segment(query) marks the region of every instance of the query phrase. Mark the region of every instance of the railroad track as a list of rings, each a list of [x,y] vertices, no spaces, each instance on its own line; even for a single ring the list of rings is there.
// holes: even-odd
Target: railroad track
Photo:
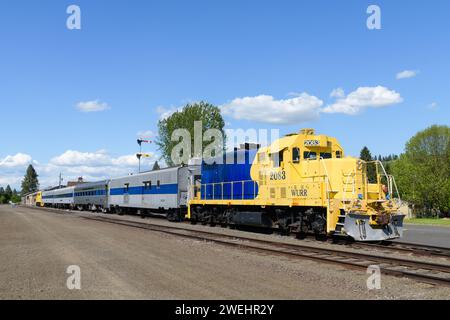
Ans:
[[[401,242],[397,241],[385,241],[380,244],[360,243],[353,243],[349,245],[357,249],[362,248],[372,249],[374,248],[378,249],[382,251],[384,250],[401,252],[406,253],[410,253],[414,255],[422,256],[439,257],[446,258],[450,259],[450,249],[443,247],[419,244]]]
[[[395,241],[384,241],[380,243],[372,243],[349,241],[351,240],[339,237],[340,238],[330,238],[326,239],[327,243],[339,246],[343,246],[358,249],[373,251],[374,249],[384,253],[396,252],[410,254],[417,256],[424,256],[445,258],[450,259],[450,248],[410,243]],[[88,213],[84,211],[74,211],[51,208],[27,207],[33,209],[61,213]],[[265,232],[266,234],[269,230],[272,233],[281,233],[277,228],[251,228],[252,231]],[[311,240],[315,236],[310,234],[300,242],[305,243],[313,243],[318,241],[316,240]]]
[[[243,236],[227,235],[220,233],[198,230],[188,229],[176,226],[166,226],[144,222],[133,221],[97,216],[80,216],[82,218],[154,231],[179,237],[214,243],[221,245],[267,254],[287,257],[292,258],[299,258],[329,263],[356,269],[367,270],[368,266],[377,265],[383,274],[409,278],[424,282],[433,284],[450,286],[450,265],[395,257],[382,256],[374,254],[355,252],[304,245],[305,244],[289,244],[276,241],[256,239]]]
[[[317,240],[315,234],[309,234],[303,235],[302,242],[326,242],[337,246],[342,245],[356,249],[368,250],[372,251],[375,249],[384,252],[390,252],[395,251],[401,253],[406,253],[418,256],[440,257],[450,259],[450,248],[435,246],[386,240],[374,243],[362,242],[357,242],[341,236],[335,237],[328,237]],[[279,234],[285,236],[289,235],[297,238],[298,234],[294,232],[286,233],[277,228],[257,227],[243,227],[242,230],[254,232]]]

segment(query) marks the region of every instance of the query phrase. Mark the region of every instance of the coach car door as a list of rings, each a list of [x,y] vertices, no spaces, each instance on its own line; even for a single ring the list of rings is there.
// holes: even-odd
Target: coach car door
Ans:
[[[130,197],[129,194],[129,183],[125,183],[127,184],[124,184],[124,190],[123,203],[125,204],[129,204]]]
[[[142,192],[141,197],[141,204],[145,206],[150,204],[151,203],[147,200],[150,198],[151,182],[152,181],[144,181],[143,184]]]

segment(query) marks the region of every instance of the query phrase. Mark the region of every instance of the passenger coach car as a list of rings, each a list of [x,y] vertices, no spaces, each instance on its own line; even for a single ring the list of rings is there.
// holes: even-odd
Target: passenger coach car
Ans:
[[[42,202],[44,206],[49,206],[59,208],[70,209],[74,209],[74,193],[75,187],[67,187],[63,188],[45,191],[42,192]]]
[[[108,197],[109,199],[109,180],[104,180],[96,182],[88,183],[84,183],[80,184],[75,187],[74,202],[75,207],[79,210],[102,211],[106,212],[109,208]]]
[[[154,214],[157,213],[167,215],[169,220],[177,220],[182,219],[187,212],[188,193],[190,189],[191,181],[200,175],[200,166],[191,165],[189,166],[181,166],[162,169],[128,176],[120,178],[111,179],[109,185],[109,207],[112,212],[121,213],[134,212],[143,215],[150,213]]]

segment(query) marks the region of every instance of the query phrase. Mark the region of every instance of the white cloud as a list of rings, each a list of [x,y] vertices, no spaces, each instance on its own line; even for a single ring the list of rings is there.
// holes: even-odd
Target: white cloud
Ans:
[[[19,176],[9,175],[7,176],[1,176],[0,179],[0,186],[4,187],[4,188],[8,185],[10,185],[12,189],[17,189],[19,185],[20,185],[23,178],[23,176]]]
[[[151,138],[155,136],[153,135],[155,135],[153,131],[149,130],[145,130],[143,131],[139,131],[137,134],[138,137],[141,138]]]
[[[59,173],[62,173],[64,180],[64,185],[68,181],[74,181],[79,177],[83,177],[85,181],[96,181],[116,177],[125,176],[131,173],[136,173],[138,169],[138,160],[135,154],[118,156],[112,156],[105,150],[101,150],[93,152],[84,152],[73,150],[67,150],[66,152],[54,157],[47,163],[39,163],[33,160],[31,156],[20,153],[14,156],[8,156],[0,160],[0,186],[6,187],[8,183],[13,188],[20,189],[20,184],[23,178],[27,166],[31,162],[39,176],[40,186],[44,188],[57,185]],[[150,158],[141,158],[141,167],[143,171],[151,169],[154,162],[158,157],[150,152]]]
[[[333,92],[330,93],[330,97],[339,98],[343,98],[345,95],[345,93],[343,89],[341,88],[337,88],[331,91]]]
[[[30,164],[36,165],[37,161],[33,161],[31,156],[27,154],[22,153],[18,153],[14,155],[8,155],[0,160],[0,186],[5,187],[9,185],[13,188],[19,189],[19,188],[27,167]]]
[[[137,166],[139,162],[137,157],[135,156],[137,155],[128,155],[124,156],[121,156],[117,158],[112,159],[111,161],[113,165],[122,166],[129,166],[127,167]],[[141,160],[141,164],[142,162],[145,158],[142,158]],[[153,156],[151,153],[150,154]]]
[[[80,102],[76,105],[78,109],[79,110],[83,112],[94,112],[103,111],[111,108],[109,106],[107,103],[101,102],[98,100],[94,100],[92,101]]]
[[[160,121],[169,117],[174,113],[178,111],[182,111],[183,107],[173,107],[167,108],[162,106],[158,106],[156,109],[156,111],[159,115],[160,113]]]
[[[13,156],[9,155],[2,159],[0,159],[0,167],[10,168],[14,167],[18,167],[25,166],[31,163],[32,159],[30,155],[22,153],[17,153],[17,154]]]
[[[427,106],[427,108],[433,110],[437,110],[439,106],[438,103],[434,102],[433,102]]]
[[[409,78],[415,77],[419,72],[420,71],[414,70],[405,70],[396,74],[396,78],[397,80]]]
[[[127,155],[121,156],[114,158],[109,155],[106,150],[101,150],[94,152],[84,152],[69,150],[58,156],[51,159],[50,162],[51,165],[67,167],[100,167],[109,166],[130,167],[138,165],[138,160],[135,154],[131,155]],[[145,152],[151,155],[151,157],[146,159],[153,159],[154,155],[151,153]]]
[[[342,113],[350,115],[354,115],[366,108],[379,108],[400,103],[404,100],[400,95],[400,94],[395,91],[382,86],[375,87],[360,87],[346,96],[339,99],[334,103],[322,109],[322,112],[327,113]]]
[[[320,108],[323,104],[323,101],[316,97],[305,93],[301,93],[297,97],[277,100],[273,96],[267,95],[262,95],[250,97],[237,98],[228,103],[221,106],[222,113],[239,120],[246,120],[269,123],[276,124],[284,124],[304,122],[318,118]]]
[[[105,150],[100,150],[96,152],[90,153],[92,152],[81,152],[72,150],[68,150],[60,155],[51,159],[49,163],[59,166],[78,166],[82,165],[97,166],[106,165],[110,164],[110,159]]]
[[[61,171],[66,181],[75,180],[79,177],[83,177],[85,181],[96,181],[110,178],[123,176],[137,172],[138,166],[138,160],[135,154],[118,156],[116,157],[112,156],[105,150],[101,150],[94,152],[84,152],[69,150],[62,154],[51,159],[48,164],[42,165],[36,167],[37,173],[43,176],[40,177],[41,185],[45,187],[57,184],[57,177]],[[153,153],[149,153],[151,158],[141,158],[141,166],[142,170],[150,170],[153,163],[157,158]]]

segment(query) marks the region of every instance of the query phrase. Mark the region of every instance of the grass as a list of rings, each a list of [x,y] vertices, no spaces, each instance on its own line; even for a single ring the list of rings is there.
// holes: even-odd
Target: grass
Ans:
[[[411,219],[405,219],[404,222],[406,223],[422,225],[431,225],[442,226],[446,226],[450,227],[450,219],[448,218],[413,218]]]

